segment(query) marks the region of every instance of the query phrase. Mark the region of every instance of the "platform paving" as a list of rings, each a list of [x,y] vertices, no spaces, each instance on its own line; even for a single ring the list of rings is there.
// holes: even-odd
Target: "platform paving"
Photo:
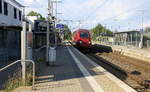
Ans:
[[[100,66],[96,64],[91,60],[74,48],[70,46],[64,47],[66,46],[62,47],[58,47],[57,50],[57,61],[56,66],[48,67],[45,63],[41,63],[40,68],[40,72],[38,73],[38,77],[36,81],[35,88],[35,90],[33,91],[30,89],[25,89],[17,90],[14,92],[136,92],[135,90],[131,88],[127,85],[118,79]]]

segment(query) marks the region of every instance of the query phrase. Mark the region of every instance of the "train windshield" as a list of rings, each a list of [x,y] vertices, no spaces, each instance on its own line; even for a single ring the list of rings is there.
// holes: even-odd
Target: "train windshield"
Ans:
[[[87,33],[80,33],[80,37],[83,38],[89,38],[89,34]]]

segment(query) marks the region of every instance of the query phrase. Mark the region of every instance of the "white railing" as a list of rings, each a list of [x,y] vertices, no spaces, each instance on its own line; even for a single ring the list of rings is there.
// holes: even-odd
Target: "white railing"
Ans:
[[[32,79],[33,77],[32,82],[32,88],[34,91],[35,79],[35,65],[34,61],[30,60],[18,60],[0,69],[0,73],[1,72],[14,65],[20,62],[28,62],[32,63],[33,67],[33,70],[32,73],[33,71],[32,75]]]

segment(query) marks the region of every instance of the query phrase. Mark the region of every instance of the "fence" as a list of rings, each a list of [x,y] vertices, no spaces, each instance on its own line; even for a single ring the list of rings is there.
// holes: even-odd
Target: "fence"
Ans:
[[[43,46],[43,47],[36,49],[33,50],[33,56],[35,57],[33,57],[35,61],[41,59],[46,58],[46,46]]]
[[[135,40],[137,41],[133,40],[121,40],[123,41],[117,40],[113,40],[116,38],[110,37],[104,37],[106,38],[102,38],[98,40],[103,44],[110,45],[117,45],[131,47],[139,47],[140,43],[141,43],[141,39]],[[150,46],[150,39],[143,39],[143,47],[146,48],[146,47],[149,48]],[[110,41],[110,39],[111,39],[111,40]]]
[[[130,46],[139,47],[140,41],[134,41],[130,42],[114,42],[113,46],[114,45],[127,46]]]

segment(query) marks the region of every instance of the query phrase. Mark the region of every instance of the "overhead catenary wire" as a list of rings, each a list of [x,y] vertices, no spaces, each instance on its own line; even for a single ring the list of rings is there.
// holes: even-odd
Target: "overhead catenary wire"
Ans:
[[[114,16],[112,16],[108,18],[104,19],[101,21],[99,22],[104,22],[104,21],[113,19],[124,14],[129,13],[133,11],[137,11],[135,9],[141,6],[145,6],[145,3],[148,3],[150,1],[143,3],[136,6],[135,8],[129,9],[126,11],[122,13],[118,14]],[[97,11],[99,9],[103,7],[109,0],[105,0],[102,4],[99,5],[101,6],[99,6],[92,11],[92,12],[88,14],[84,21],[86,21],[90,19],[93,15],[93,13]],[[82,26],[84,26],[83,24]],[[70,11],[69,10],[69,12],[70,12]],[[72,11],[72,13],[73,13],[73,12]]]
[[[87,20],[89,18],[93,16],[91,14],[98,10],[98,9],[103,7],[109,0],[106,0],[99,5],[99,6],[94,9],[95,10],[88,14],[88,15],[83,21]],[[65,8],[67,11],[68,12],[71,14],[75,12],[70,12],[65,6]],[[81,23],[81,19],[80,22]],[[80,24],[80,25],[81,25],[82,24]]]
[[[98,7],[93,10],[95,11],[90,12],[86,18],[85,20],[86,20],[91,17],[92,17],[93,13],[94,13],[99,9],[103,7],[109,0],[105,0],[105,1],[101,3]]]
[[[149,4],[150,1],[147,2],[143,3],[139,5],[138,5],[135,7],[131,9],[128,9],[128,10],[124,12],[111,17],[105,19],[101,22],[105,22],[103,21],[114,19],[124,14],[129,13],[134,11],[138,11],[133,9],[135,9],[146,4]]]
[[[124,12],[111,17],[105,19],[100,22],[103,22],[107,20],[110,20],[122,15],[123,14],[129,13],[133,11],[137,11],[133,9],[135,9],[141,6],[145,6],[145,4],[149,4],[150,1],[148,1],[143,3],[139,5],[138,5],[135,7],[131,9],[128,9],[128,10]],[[94,12],[95,12],[100,8],[101,8],[106,4],[108,0],[104,1],[102,6],[97,7],[94,11],[91,12],[93,13],[88,13],[92,15],[88,15],[85,20],[86,21],[90,19],[90,17],[92,17]]]
[[[69,22],[72,23],[78,22],[82,20],[77,19],[79,20],[73,20],[72,18],[70,19],[65,19],[61,20],[60,18],[60,21],[68,23],[66,24],[69,25]],[[75,15],[74,11],[70,11],[68,8],[64,7],[63,7],[65,11],[66,13],[67,11],[67,14]]]
[[[101,21],[102,22],[109,20],[110,22],[110,20],[114,20],[115,18],[118,19],[116,18],[124,14],[129,13],[135,11],[133,12],[139,11],[136,9],[142,6],[146,6],[147,3],[148,5],[150,1],[146,1],[148,2],[145,2],[141,4],[140,4],[135,7],[131,9],[129,9],[126,11],[117,15],[107,18]],[[128,28],[129,30],[129,27]],[[136,29],[136,28],[135,27],[135,29]]]
[[[86,18],[83,20],[85,21],[89,20],[93,15],[93,13],[94,13],[99,9],[103,7],[109,0],[104,0],[101,4],[88,14]],[[83,24],[82,26],[84,26]]]

